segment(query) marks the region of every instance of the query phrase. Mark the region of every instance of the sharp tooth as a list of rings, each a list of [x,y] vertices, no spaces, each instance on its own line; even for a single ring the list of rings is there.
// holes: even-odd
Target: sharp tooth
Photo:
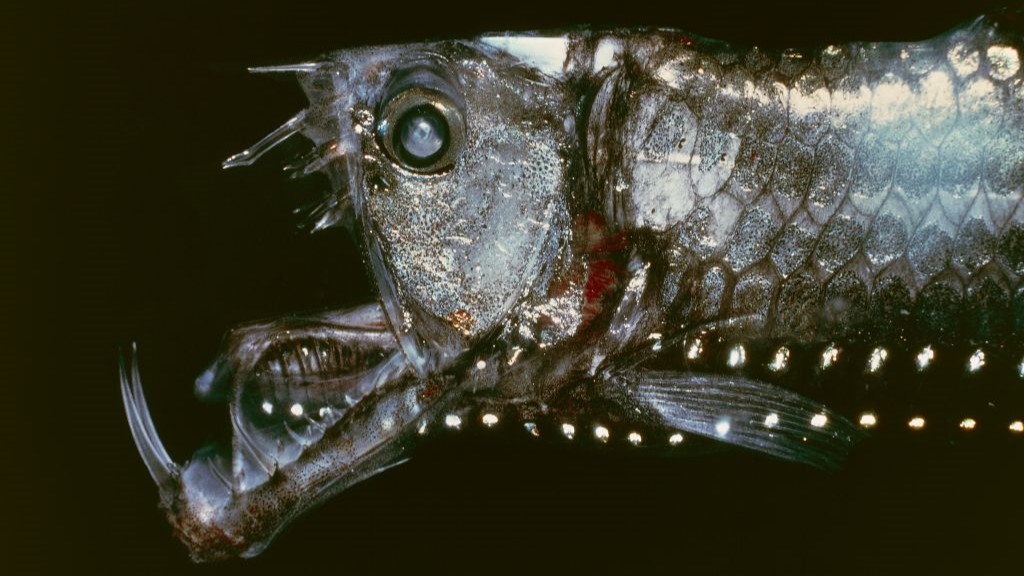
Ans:
[[[249,148],[230,157],[221,164],[224,169],[251,165],[267,152],[294,135],[300,133],[304,126],[306,110],[303,110]]]
[[[245,460],[254,464],[268,477],[272,476],[277,467],[277,463],[268,455],[261,445],[262,443],[252,436],[246,425],[240,425],[236,418],[234,429],[235,435],[234,451],[236,455],[242,455],[246,457]],[[236,465],[235,474],[237,478],[239,470]]]
[[[289,172],[291,178],[296,179],[308,176],[321,170],[329,164],[342,156],[346,153],[344,147],[340,145],[337,140],[332,140],[314,149],[291,162],[283,167],[283,171]]]
[[[133,342],[129,369],[122,354],[119,363],[121,387],[121,392],[130,429],[140,455],[160,491],[163,498],[168,501],[174,497],[177,489],[179,467],[170,459],[157,434],[143,392],[138,367],[137,348]]]
[[[308,62],[304,63],[300,63],[284,65],[252,67],[248,68],[249,73],[310,73],[318,71],[322,65],[317,62]]]
[[[307,426],[304,431],[301,429],[297,430],[292,427],[288,423],[284,423],[283,426],[288,436],[296,443],[303,448],[307,447],[316,442],[319,438],[317,427]]]

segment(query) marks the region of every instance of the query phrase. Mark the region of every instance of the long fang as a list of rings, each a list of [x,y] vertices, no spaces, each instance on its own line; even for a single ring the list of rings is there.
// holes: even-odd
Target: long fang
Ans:
[[[300,132],[304,125],[306,111],[303,110],[249,148],[230,157],[222,163],[222,168],[226,169],[251,165],[266,153],[292,136]]]

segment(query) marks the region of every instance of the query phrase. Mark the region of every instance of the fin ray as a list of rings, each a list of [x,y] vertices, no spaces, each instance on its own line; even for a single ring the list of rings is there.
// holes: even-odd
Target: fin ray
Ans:
[[[806,463],[819,468],[832,469],[840,466],[852,448],[865,435],[852,422],[811,399],[772,385],[742,377],[649,371],[624,372],[616,377],[633,399],[660,416],[665,425],[687,432],[704,436],[790,461]]]

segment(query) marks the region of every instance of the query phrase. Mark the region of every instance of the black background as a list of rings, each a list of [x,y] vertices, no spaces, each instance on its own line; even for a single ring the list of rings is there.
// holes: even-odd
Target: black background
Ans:
[[[315,182],[289,183],[271,161],[251,169],[221,172],[219,161],[257,140],[302,107],[304,98],[290,79],[247,75],[248,65],[294,62],[346,46],[472,35],[488,30],[657,24],[738,42],[784,47],[867,39],[908,41],[936,34],[977,15],[997,2],[938,4],[921,0],[871,0],[843,3],[630,2],[607,7],[530,0],[469,4],[370,2],[249,2],[75,5],[45,4],[8,13],[4,34],[7,111],[4,230],[6,353],[2,412],[5,427],[3,546],[3,573],[248,573],[674,573],[1021,573],[1024,512],[1019,449],[954,447],[926,440],[870,449],[841,474],[826,474],[740,454],[672,460],[642,451],[629,454],[492,444],[465,439],[432,445],[415,461],[358,486],[304,517],[255,560],[193,567],[156,507],[156,493],[138,457],[122,412],[116,369],[118,347],[138,340],[149,402],[168,449],[180,461],[205,442],[228,433],[224,409],[194,402],[190,382],[215,355],[221,335],[237,322],[295,311],[349,305],[372,297],[357,250],[342,232],[309,237],[297,231],[289,210],[312,198]]]

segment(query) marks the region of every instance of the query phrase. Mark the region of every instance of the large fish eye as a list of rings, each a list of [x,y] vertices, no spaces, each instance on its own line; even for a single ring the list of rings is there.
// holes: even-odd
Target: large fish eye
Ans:
[[[436,108],[428,104],[410,110],[398,119],[393,130],[393,149],[408,165],[418,167],[433,165],[442,156],[450,144],[449,126],[443,114]]]
[[[446,170],[454,164],[463,147],[465,136],[465,127],[460,98],[451,86],[436,74],[418,69],[400,76],[393,84],[392,95],[386,99],[381,109],[377,129],[379,142],[392,159],[406,169],[420,173],[434,173]]]

